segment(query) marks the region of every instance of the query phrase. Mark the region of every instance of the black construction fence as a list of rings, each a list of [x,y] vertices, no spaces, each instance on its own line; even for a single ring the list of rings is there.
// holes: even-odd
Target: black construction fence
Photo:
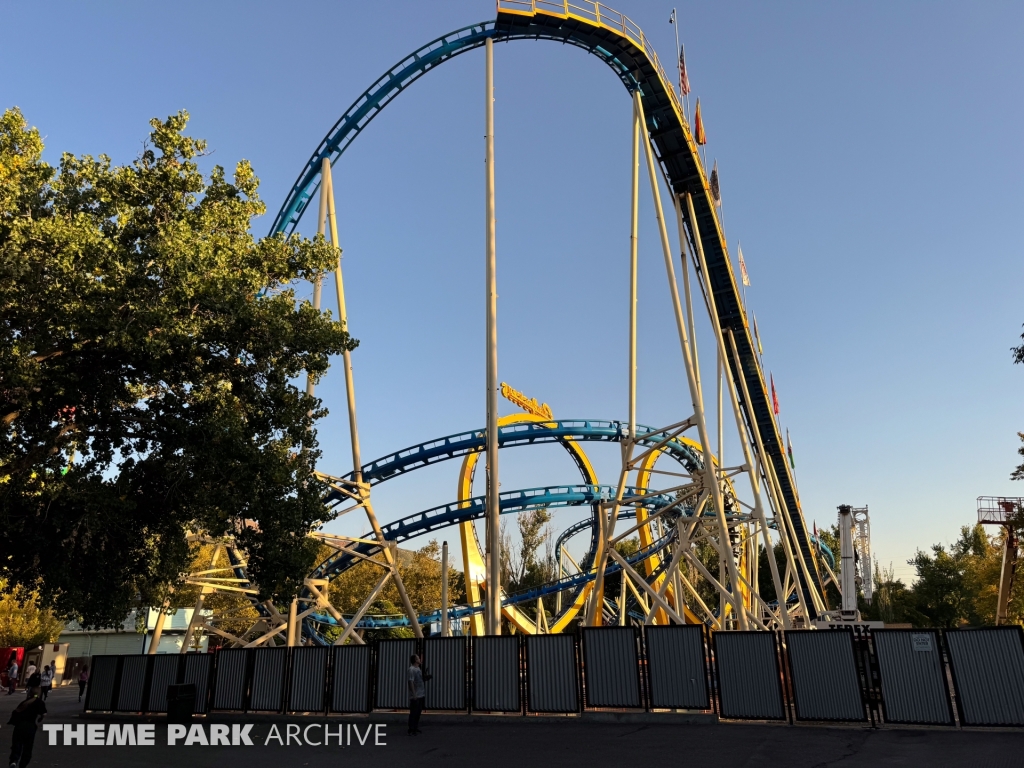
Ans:
[[[195,685],[194,713],[237,712],[330,715],[402,710],[408,707],[407,675],[412,653],[425,658],[426,711],[520,714],[571,714],[589,710],[716,713],[724,719],[952,726],[1024,726],[1024,630],[1017,626],[979,629],[870,629],[858,627],[772,632],[709,631],[703,626],[587,627],[576,634],[383,640],[365,645],[222,649],[210,654],[94,656],[85,705],[87,712],[167,713],[168,686]]]

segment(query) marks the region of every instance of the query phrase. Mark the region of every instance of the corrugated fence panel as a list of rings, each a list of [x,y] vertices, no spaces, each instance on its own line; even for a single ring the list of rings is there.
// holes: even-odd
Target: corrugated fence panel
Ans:
[[[639,668],[636,633],[632,627],[594,627],[584,629],[582,634],[584,663],[585,700],[588,707],[639,708],[643,706],[639,683]]]
[[[801,720],[866,721],[867,717],[861,694],[860,680],[853,649],[853,633],[848,630],[798,630],[785,632],[785,637],[792,678],[796,718]]]
[[[325,708],[325,693],[327,682],[327,664],[329,647],[297,647],[292,649],[292,664],[289,706],[289,710],[295,712],[323,712]]]
[[[955,688],[960,709],[962,725],[1024,725],[1024,631],[1019,627],[1001,627],[975,630],[949,630],[945,635],[949,650]]]
[[[122,667],[116,702],[116,710],[126,712],[142,712],[143,700],[143,692],[148,665],[149,657],[145,655],[122,656]]]
[[[687,709],[711,709],[710,694],[707,681],[707,670],[703,627],[696,625],[645,626],[650,706],[654,708]]]
[[[411,655],[416,652],[416,641],[412,639],[384,640],[377,644],[376,706],[382,709],[408,709],[410,700],[407,677]]]
[[[86,701],[86,709],[96,711],[110,711],[113,701],[115,677],[120,656],[93,656],[90,672],[88,695]]]
[[[776,638],[773,633],[752,631],[723,631],[714,633],[713,638],[719,696],[720,715],[725,718],[746,719],[783,720],[786,716],[782,693],[780,670],[778,664]]]
[[[210,672],[212,664],[212,655],[205,653],[189,653],[184,656],[184,666],[182,682],[186,684],[193,684],[197,687],[194,708],[194,713],[206,713],[208,708],[208,696],[210,677]]]
[[[472,638],[473,662],[473,709],[478,711],[515,712],[521,711],[519,655],[519,638],[514,636],[482,636]]]
[[[216,655],[216,667],[213,703],[213,709],[226,710],[243,710],[245,706],[245,697],[248,685],[248,671],[249,649],[228,649],[218,651]]]
[[[337,713],[360,713],[369,711],[370,649],[369,645],[347,645],[333,647],[333,665],[331,711]]]
[[[285,646],[274,648],[255,648],[255,657],[253,669],[252,688],[249,706],[249,711],[269,711],[276,712],[281,710],[288,650]]]
[[[162,713],[167,711],[167,686],[177,683],[180,656],[176,654],[158,654],[154,656],[146,712]]]
[[[526,637],[527,679],[528,690],[527,704],[530,711],[537,712],[567,713],[579,711],[578,673],[574,638],[569,635],[531,635]]]
[[[881,629],[872,631],[873,642],[880,675],[883,710],[886,722],[894,723],[950,725],[955,724],[943,667],[938,633],[934,630]]]
[[[428,672],[432,675],[432,679],[425,684],[426,694],[425,708],[431,710],[466,710],[466,646],[464,637],[450,637],[448,638],[429,638],[424,641],[424,661]]]

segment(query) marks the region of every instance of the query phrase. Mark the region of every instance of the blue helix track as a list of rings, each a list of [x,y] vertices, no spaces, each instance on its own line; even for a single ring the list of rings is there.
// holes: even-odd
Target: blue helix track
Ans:
[[[373,486],[417,469],[482,451],[486,448],[485,431],[471,430],[414,445],[363,465],[363,480]],[[575,419],[508,424],[499,428],[499,448],[566,442],[620,442],[629,433],[627,424],[620,421]],[[617,489],[611,486],[570,485],[519,490],[502,493],[499,497],[501,514],[542,508],[590,505],[596,515],[597,505],[614,497]],[[484,496],[439,506],[406,517],[382,527],[385,540],[399,542],[484,516]],[[693,446],[678,439],[671,439],[659,449],[689,472],[695,472],[703,468],[703,459]],[[579,588],[595,577],[588,572],[572,576],[526,593],[506,596],[506,603],[513,604],[562,590]],[[356,564],[360,559],[349,553],[338,553],[320,564],[309,577],[333,579]],[[359,627],[405,626],[409,620],[404,616],[364,616]],[[645,425],[636,425],[637,444],[652,448],[664,439],[665,434]],[[656,511],[675,500],[652,492],[643,499],[643,506]],[[379,544],[361,543],[351,549],[366,558],[380,552]],[[329,505],[341,504],[346,497],[333,490],[326,499]],[[334,619],[321,613],[309,617],[316,623],[335,624]],[[596,529],[592,517],[586,521],[592,532],[590,550],[594,549]],[[306,632],[318,642],[324,642],[310,622]],[[480,606],[461,608],[463,616],[482,610]],[[642,492],[630,487],[626,497]],[[422,622],[432,620],[430,613],[421,617]],[[693,510],[684,508],[682,514],[692,514]]]
[[[500,515],[530,510],[589,505],[613,498],[617,488],[610,486],[575,485],[534,488],[500,494]],[[486,497],[481,496],[436,507],[401,519],[382,528],[386,540],[399,542],[446,527],[472,520],[483,519],[486,511]],[[506,605],[535,601],[537,597],[582,587],[594,578],[594,573],[582,572],[532,589],[506,596],[502,602]],[[312,578],[333,578],[359,562],[359,558],[349,553],[339,553],[323,563],[312,573]],[[359,627],[395,627],[408,625],[408,618],[402,614],[391,616],[368,616],[360,621]],[[672,503],[674,498],[658,494],[644,495],[643,506],[653,512]],[[665,537],[633,557],[633,562],[639,562],[665,546],[671,537]],[[350,549],[365,557],[381,552],[381,546],[364,542]],[[483,609],[481,605],[460,607],[449,612],[454,617],[468,616]],[[419,616],[421,623],[439,620],[440,610]],[[337,624],[332,617],[315,613],[314,620],[321,623]],[[634,495],[641,491],[628,487],[627,494]],[[693,514],[693,509],[683,508],[682,514]],[[619,568],[615,566],[606,573],[616,572]],[[622,517],[636,516],[634,512]]]
[[[758,430],[782,493],[783,511],[791,520],[796,546],[813,583],[798,569],[799,584],[809,605],[813,604],[812,589],[825,599],[824,583],[812,551],[814,542],[803,517],[795,483],[761,369],[704,168],[678,98],[648,41],[632,22],[613,13],[604,19],[582,8],[538,8],[532,4],[499,0],[497,19],[465,27],[431,41],[397,63],[360,95],[321,141],[297,179],[275,219],[270,233],[292,234],[319,187],[322,159],[328,159],[333,165],[374,118],[407,87],[440,64],[483,45],[488,38],[500,43],[516,40],[549,40],[578,47],[604,61],[630,92],[639,91],[644,108],[648,131],[673,193],[692,195],[696,221],[689,222],[691,242],[695,225],[708,265],[708,277],[722,331],[733,336],[741,363],[738,368],[730,355],[727,362],[735,382],[745,381],[751,399],[740,403],[749,431]]]
[[[363,481],[376,485],[414,470],[484,450],[486,443],[484,430],[471,430],[414,445],[363,465]],[[628,432],[626,423],[619,421],[575,419],[510,424],[499,428],[499,449],[540,443],[589,442],[621,442]],[[536,509],[595,505],[615,497],[616,488],[608,485],[564,485],[516,490],[500,494],[500,514],[506,514]],[[485,496],[434,507],[402,518],[381,527],[385,540],[398,543],[464,522],[484,518]],[[568,589],[578,589],[595,577],[587,570],[528,591],[506,596],[503,605],[534,601],[538,597]],[[662,451],[692,473],[703,468],[703,459],[693,446],[673,438],[660,447]],[[359,562],[355,554],[339,552],[323,562],[310,574],[310,578],[333,579]],[[358,626],[362,628],[396,627],[408,625],[408,618],[403,615],[389,616],[364,616]],[[572,525],[561,534],[555,550],[570,537],[587,529],[591,530],[590,557],[594,548],[595,519],[591,516]],[[637,425],[637,444],[652,448],[664,439],[665,434],[645,425]],[[675,498],[653,492],[645,495],[640,504],[653,512],[673,502]],[[350,549],[359,555],[369,557],[381,552],[381,546],[362,541]],[[667,543],[668,537],[632,556],[631,562],[641,562]],[[463,617],[482,610],[482,606],[467,606],[452,611],[452,617]],[[334,618],[324,614],[314,614],[310,618],[314,623],[336,625]],[[328,504],[341,504],[344,497],[335,491],[328,496]],[[325,642],[311,624],[307,624],[307,633],[319,642]],[[419,617],[422,622],[438,620],[439,611]],[[637,488],[626,488],[626,498],[645,494]],[[635,516],[635,510],[624,510],[620,517],[627,519]],[[692,507],[682,506],[679,514],[693,515]],[[832,553],[815,542],[831,563]],[[739,510],[727,508],[727,516],[732,518]],[[705,514],[714,515],[712,508]],[[607,572],[617,572],[617,566]]]

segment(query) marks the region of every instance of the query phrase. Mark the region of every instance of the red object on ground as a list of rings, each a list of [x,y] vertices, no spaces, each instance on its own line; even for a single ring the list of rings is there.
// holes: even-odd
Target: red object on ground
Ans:
[[[7,670],[11,656],[14,655],[19,669],[19,677],[23,674],[25,651],[24,647],[0,647],[0,679],[0,684],[6,688],[9,684]]]

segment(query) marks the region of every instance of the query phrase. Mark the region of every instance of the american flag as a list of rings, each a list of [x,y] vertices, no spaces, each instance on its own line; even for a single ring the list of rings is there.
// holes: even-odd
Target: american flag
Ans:
[[[679,63],[678,61],[679,73],[679,86],[681,95],[686,96],[691,92],[685,61],[685,47],[680,45]]]

